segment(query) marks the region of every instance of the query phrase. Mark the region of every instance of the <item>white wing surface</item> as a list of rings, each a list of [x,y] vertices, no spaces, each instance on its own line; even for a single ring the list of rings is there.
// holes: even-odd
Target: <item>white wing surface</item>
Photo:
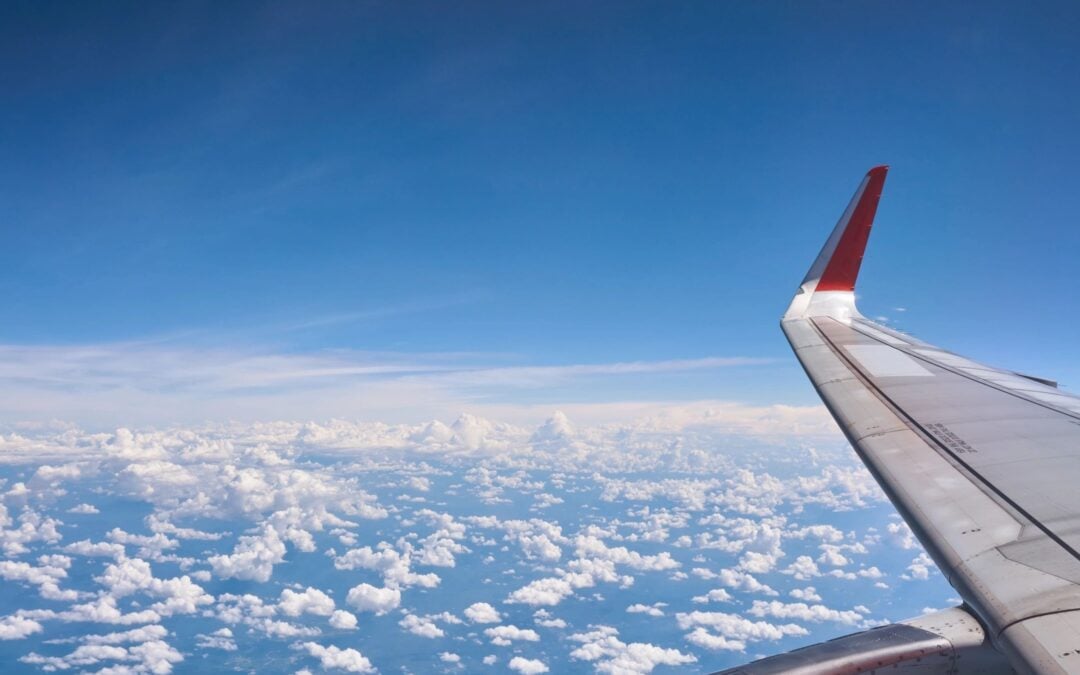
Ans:
[[[966,604],[954,612],[965,612],[977,621],[983,643],[977,655],[954,640],[950,669],[931,672],[989,672],[988,652],[1000,655],[997,669],[1044,673],[1080,673],[1080,398],[1060,391],[1051,381],[984,365],[867,320],[855,308],[855,284],[888,167],[875,167],[868,174],[798,290],[780,325],[814,386],[854,448]],[[825,644],[738,668],[731,672],[838,672]],[[875,656],[849,653],[843,672],[868,672]],[[944,628],[930,633],[952,641],[958,631]],[[791,659],[798,654],[802,657],[799,670]]]

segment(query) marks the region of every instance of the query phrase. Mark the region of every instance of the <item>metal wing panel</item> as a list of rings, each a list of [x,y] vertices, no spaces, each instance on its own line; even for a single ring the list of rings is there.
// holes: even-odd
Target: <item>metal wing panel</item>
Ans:
[[[1070,635],[1049,638],[1045,647],[1031,630],[1005,630],[1030,618],[1080,609],[1080,561],[1063,542],[1079,534],[1068,509],[1069,482],[1080,473],[1075,451],[1063,455],[1071,439],[1080,442],[1080,428],[1059,412],[953,371],[927,359],[917,364],[922,373],[879,352],[862,352],[863,362],[852,357],[859,346],[887,348],[908,359],[899,345],[888,344],[829,317],[783,321],[782,325],[810,379],[860,455],[951,582],[989,626],[992,639],[1020,665],[1039,664],[1037,672],[1049,672],[1065,664],[1046,647],[1073,639],[1080,648],[1080,634],[1067,622],[1039,624],[1040,630],[1064,631]],[[1041,472],[1015,468],[1018,461],[1052,470],[1057,476],[1040,477]],[[985,432],[978,430],[983,422],[992,424]]]
[[[1043,403],[1033,401],[1014,391],[1006,391],[924,360],[919,366],[927,374],[913,377],[876,376],[872,365],[851,356],[857,347],[882,350],[904,359],[917,360],[889,345],[883,345],[833,319],[823,317],[812,320],[828,342],[840,348],[848,363],[881,396],[905,415],[907,423],[931,438],[942,451],[967,468],[996,498],[1017,510],[1065,547],[1071,555],[1080,559],[1080,515],[1077,511],[1077,488],[1080,484],[1080,420]]]
[[[1021,672],[1080,672],[1080,399],[1057,389],[1055,382],[986,366],[864,319],[856,307],[854,288],[888,167],[876,167],[869,172],[791,301],[781,325],[812,382],[853,446],[956,589],[985,624],[991,640]]]

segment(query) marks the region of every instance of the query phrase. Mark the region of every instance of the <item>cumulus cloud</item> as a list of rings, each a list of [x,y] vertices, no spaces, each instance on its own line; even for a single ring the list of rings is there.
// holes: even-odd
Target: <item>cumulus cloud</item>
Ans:
[[[806,629],[796,624],[774,624],[763,621],[752,621],[740,616],[728,613],[695,611],[675,615],[679,628],[692,631],[686,635],[687,641],[697,646],[712,650],[744,651],[748,642],[768,640],[772,641],[781,639],[787,636],[799,636],[809,634]]]
[[[805,603],[785,603],[778,601],[767,601],[755,600],[748,612],[752,615],[759,617],[765,617],[769,616],[782,619],[794,619],[812,622],[830,621],[850,625],[857,625],[864,620],[862,613],[852,610],[840,610],[832,609],[820,604],[809,605]]]
[[[813,586],[809,586],[801,589],[797,588],[790,591],[790,596],[807,602],[820,602],[822,599]]]
[[[386,587],[380,588],[362,582],[348,591],[346,602],[359,611],[370,611],[380,615],[384,614],[398,607],[401,602],[401,593],[399,589]]]
[[[719,589],[714,589],[703,595],[693,597],[692,601],[696,603],[723,602],[731,602],[734,598],[726,589],[718,588]]]
[[[466,608],[463,613],[468,620],[474,623],[482,624],[497,623],[501,621],[501,617],[498,611],[492,605],[482,602],[477,602]]]
[[[180,577],[165,579],[156,578],[152,573],[149,563],[140,559],[125,558],[107,565],[103,574],[95,578],[102,586],[106,587],[113,598],[119,598],[139,592],[161,599],[150,606],[150,610],[161,616],[171,616],[175,614],[195,614],[201,606],[211,604],[215,599],[186,575]]]
[[[910,527],[906,522],[901,521],[899,522],[891,522],[886,527],[893,543],[899,547],[906,550],[912,549],[917,547],[918,543]]]
[[[264,526],[259,534],[241,537],[231,554],[211,556],[208,561],[217,575],[223,578],[233,578],[263,582],[269,581],[275,564],[281,563],[285,559],[286,547],[275,529],[269,526]]]
[[[67,577],[67,571],[71,564],[71,558],[61,555],[39,556],[39,566],[34,566],[25,562],[6,560],[0,561],[0,578],[9,581],[17,581],[37,586],[39,594],[45,599],[56,600],[74,600],[79,598],[79,594],[73,590],[60,590],[59,582]]]
[[[782,572],[789,574],[800,580],[807,580],[821,575],[821,572],[816,562],[810,556],[801,555],[796,558],[797,559]]]
[[[225,627],[218,630],[210,634],[196,634],[196,641],[197,647],[204,649],[217,649],[225,651],[236,651],[238,647],[234,639],[233,633],[229,628]]]
[[[581,644],[570,653],[573,659],[593,662],[597,672],[615,674],[651,673],[656,667],[663,665],[675,666],[693,663],[697,661],[696,657],[671,648],[664,648],[647,643],[626,643],[619,639],[617,629],[609,626],[598,625],[590,627],[589,631],[571,635],[569,639]]]
[[[308,586],[303,592],[297,592],[290,589],[284,589],[281,594],[279,602],[279,607],[284,614],[294,617],[307,613],[322,616],[331,616],[335,608],[334,600],[322,591]]]
[[[501,646],[508,646],[514,641],[521,641],[536,642],[540,640],[539,634],[535,631],[531,629],[523,629],[513,625],[503,625],[485,629],[484,634],[490,638],[493,644]]]
[[[511,670],[527,675],[536,675],[549,672],[549,668],[544,662],[537,659],[529,659],[519,656],[515,656],[509,661],[508,666]]]
[[[20,616],[5,616],[0,619],[0,640],[12,640],[24,638],[35,633],[41,632],[43,628],[39,622]]]
[[[445,633],[442,629],[437,626],[435,622],[428,617],[422,617],[411,614],[406,614],[404,618],[399,621],[399,625],[408,632],[418,636],[431,639],[444,637]]]
[[[100,672],[151,673],[171,674],[174,665],[184,660],[184,655],[164,641],[167,631],[161,626],[155,625],[125,631],[99,635],[86,635],[78,639],[83,643],[73,651],[63,656],[45,656],[32,652],[20,658],[21,662],[38,666],[47,671],[65,670],[97,666],[104,662],[117,661],[123,664],[104,669]]]
[[[374,549],[369,546],[349,550],[342,555],[333,557],[334,567],[340,570],[367,569],[382,573],[386,587],[403,588],[414,586],[432,588],[440,584],[440,578],[434,573],[421,574],[412,571],[411,567],[413,562],[412,546],[404,542],[403,551],[399,552],[386,542],[382,542]]]
[[[907,567],[907,574],[903,575],[904,579],[927,580],[930,575],[930,571],[936,569],[936,565],[933,561],[925,552],[921,552]]]
[[[691,572],[702,579],[715,580],[727,587],[743,591],[773,596],[778,595],[777,591],[767,585],[762,583],[750,573],[732,569],[723,569],[716,573],[704,568],[695,568]]]
[[[357,617],[352,613],[342,610],[334,610],[330,617],[329,623],[332,627],[341,630],[351,630],[356,628],[358,624]]]
[[[505,657],[484,659],[520,670],[564,662],[568,650],[577,666],[615,674],[695,664],[695,650],[749,651],[755,643],[830,631],[828,624],[870,626],[870,608],[831,609],[810,582],[825,590],[835,579],[869,587],[904,567],[878,555],[882,543],[903,546],[904,528],[886,526],[883,505],[869,478],[836,447],[810,451],[800,441],[732,440],[732,428],[754,429],[769,413],[746,422],[737,406],[709,411],[692,405],[609,426],[594,426],[556,414],[538,429],[463,415],[452,423],[397,424],[343,421],[210,425],[196,429],[133,430],[92,434],[69,428],[42,433],[37,441],[0,433],[0,450],[49,456],[48,464],[23,471],[25,483],[9,483],[0,506],[0,542],[9,559],[0,562],[0,579],[41,595],[40,609],[3,608],[0,637],[16,639],[48,633],[55,623],[98,623],[118,631],[76,640],[68,655],[56,649],[24,656],[26,667],[81,669],[172,669],[183,655],[168,643],[168,631],[186,614],[220,622],[188,633],[200,660],[260,647],[265,640],[291,640],[310,667],[373,672],[375,666],[357,651],[325,644],[369,620],[426,639],[454,641],[454,652],[432,642],[443,668],[474,669],[491,645],[508,649]],[[629,623],[680,628],[674,645],[624,641],[614,627],[587,624],[578,608],[602,605],[637,615]],[[102,505],[98,498],[146,504],[139,517],[114,520],[109,509],[76,508],[66,523],[51,517],[75,504]],[[439,604],[460,589],[465,578],[487,602]],[[905,579],[929,578],[932,563],[924,556],[911,561]],[[235,579],[243,594],[207,594],[214,579]],[[392,641],[364,647],[375,662],[395,654]],[[865,511],[866,518],[829,519],[831,508]],[[561,619],[552,608],[571,598],[576,609]],[[744,614],[696,611],[734,607]],[[545,654],[533,653],[546,630]],[[329,589],[353,587],[336,599]],[[537,509],[562,502],[574,507]]]
[[[373,673],[377,672],[371,662],[357,650],[350,648],[342,649],[333,645],[325,646],[309,641],[298,644],[298,648],[305,650],[311,656],[318,659],[322,668],[326,670],[342,670],[355,673]]]

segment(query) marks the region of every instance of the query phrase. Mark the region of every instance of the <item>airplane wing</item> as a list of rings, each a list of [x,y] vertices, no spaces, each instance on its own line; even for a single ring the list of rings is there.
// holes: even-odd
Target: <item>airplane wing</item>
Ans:
[[[816,390],[857,453],[965,603],[959,608],[799,650],[728,671],[732,673],[813,672],[863,672],[886,666],[904,668],[904,672],[993,672],[1080,673],[1080,398],[1057,389],[1055,382],[981,364],[865,319],[856,308],[854,288],[888,169],[884,165],[870,170],[798,290],[780,325]],[[949,662],[948,670],[918,670]]]

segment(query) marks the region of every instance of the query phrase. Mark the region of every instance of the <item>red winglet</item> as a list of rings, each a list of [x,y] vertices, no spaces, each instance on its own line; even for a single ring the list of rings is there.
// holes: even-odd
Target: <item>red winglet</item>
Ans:
[[[856,197],[858,201],[851,213],[849,220],[818,282],[815,291],[853,291],[876,212],[889,166],[882,165],[871,169],[865,179],[865,186]]]

